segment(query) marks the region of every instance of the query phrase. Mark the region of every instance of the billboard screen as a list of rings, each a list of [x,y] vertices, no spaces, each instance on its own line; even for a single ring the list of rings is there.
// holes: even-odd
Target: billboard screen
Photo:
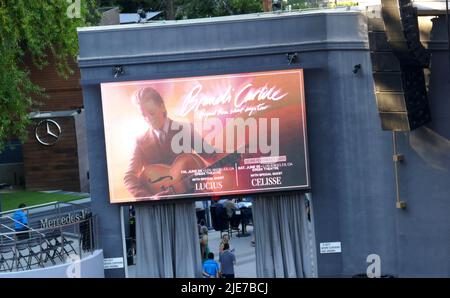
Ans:
[[[111,203],[118,203],[240,194],[309,188],[309,182],[303,74],[302,69],[285,70],[196,77],[101,84],[102,101],[109,187]]]

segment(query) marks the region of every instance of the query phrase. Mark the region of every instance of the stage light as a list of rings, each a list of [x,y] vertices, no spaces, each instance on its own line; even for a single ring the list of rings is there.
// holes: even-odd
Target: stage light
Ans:
[[[289,66],[290,65],[294,63],[297,63],[298,61],[298,53],[296,52],[294,53],[290,53],[286,54]]]
[[[119,65],[113,67],[113,72],[114,78],[118,78],[116,77],[123,75],[125,72],[123,66]]]

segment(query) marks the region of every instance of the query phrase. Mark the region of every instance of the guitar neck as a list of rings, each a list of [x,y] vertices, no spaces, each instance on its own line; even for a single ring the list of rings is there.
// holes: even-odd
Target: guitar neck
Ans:
[[[222,167],[228,165],[233,164],[239,160],[240,158],[240,154],[238,153],[231,153],[215,162],[211,165],[205,168],[206,169],[210,169],[218,167]]]
[[[239,153],[240,149],[244,149],[244,153],[248,147],[249,146],[245,145],[241,147],[235,152],[228,154],[217,161],[215,162],[211,165],[205,168],[206,169],[210,169],[216,167],[222,167],[225,165],[233,164],[238,161],[243,153]]]
[[[220,159],[209,166],[202,169],[203,170],[213,169],[218,167],[220,168],[226,165],[234,164],[236,162],[240,159],[240,153],[231,153]],[[194,173],[192,174],[187,175],[182,179],[188,179],[194,176],[196,174]]]

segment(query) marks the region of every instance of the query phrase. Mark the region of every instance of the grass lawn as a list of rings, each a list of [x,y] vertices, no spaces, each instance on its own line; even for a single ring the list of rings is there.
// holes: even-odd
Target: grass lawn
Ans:
[[[28,207],[30,206],[42,204],[57,201],[64,202],[68,202],[88,197],[87,196],[75,195],[52,193],[47,193],[28,191],[14,191],[10,192],[0,192],[0,197],[2,212],[10,210],[17,209],[20,203],[25,203]]]

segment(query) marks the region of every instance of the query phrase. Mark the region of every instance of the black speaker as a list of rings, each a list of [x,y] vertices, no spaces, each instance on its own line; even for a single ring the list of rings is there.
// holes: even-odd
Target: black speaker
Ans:
[[[424,69],[429,63],[429,54],[420,42],[416,11],[411,5],[409,0],[382,0],[381,16],[373,16],[368,18],[369,43],[375,89],[376,101],[383,130],[400,131],[411,131],[423,125],[431,120],[428,104],[427,92],[425,80]]]
[[[420,34],[418,25],[417,10],[413,6],[411,0],[382,0],[382,18],[385,25],[385,30],[388,42],[393,52],[397,57],[402,65],[419,66],[423,68],[429,66],[430,56],[429,52],[424,48],[420,41]]]
[[[431,120],[427,97],[427,93],[425,87],[423,68],[415,67],[403,68],[398,72],[374,72],[375,92],[377,105],[383,130],[400,131],[411,131],[423,125]]]

